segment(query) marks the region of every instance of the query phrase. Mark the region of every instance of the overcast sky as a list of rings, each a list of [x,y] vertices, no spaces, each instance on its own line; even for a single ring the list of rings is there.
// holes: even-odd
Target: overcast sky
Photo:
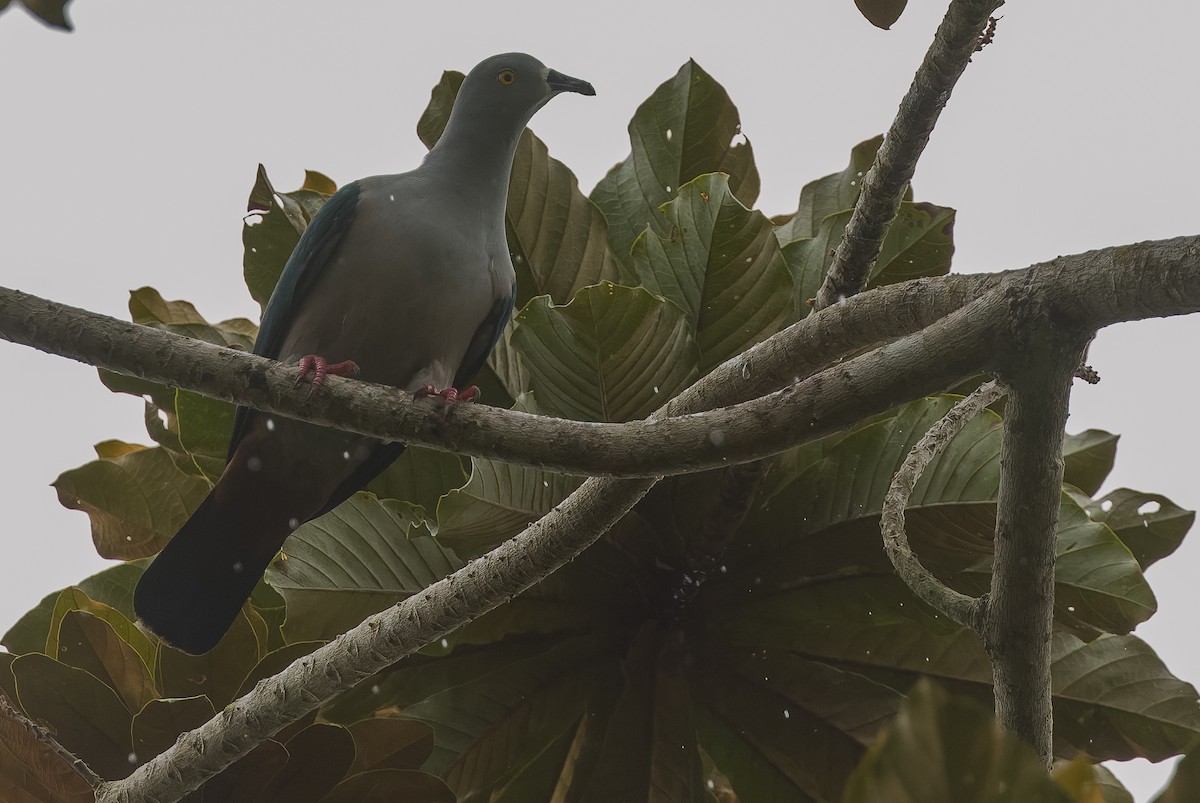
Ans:
[[[875,30],[858,15],[851,0],[714,2],[645,0],[418,3],[215,0],[165,4],[158,0],[79,0],[72,9],[76,33],[47,30],[16,7],[0,16],[0,105],[5,123],[0,140],[0,284],[124,318],[128,290],[150,284],[169,298],[190,299],[209,320],[258,314],[241,281],[241,219],[259,161],[282,190],[298,186],[304,168],[317,168],[339,181],[412,168],[425,152],[413,129],[443,69],[467,70],[487,54],[526,50],[560,71],[591,80],[599,95],[561,97],[538,114],[533,126],[555,155],[574,169],[585,192],[629,150],[625,127],[636,105],[690,57],[721,81],[737,103],[764,181],[759,208],[770,214],[791,211],[804,182],[844,167],[851,145],[885,130],[945,8],[945,1],[915,0],[892,32]],[[1063,253],[1200,232],[1196,32],[1200,29],[1200,7],[1186,0],[1133,3],[1110,0],[1010,2],[993,45],[976,57],[956,91],[916,174],[916,197],[957,208],[955,270],[966,272],[1019,268]],[[105,391],[91,368],[0,341],[0,418],[7,424],[1,468],[0,632],[43,596],[104,567],[92,549],[86,516],[61,508],[49,483],[62,471],[92,459],[91,444],[111,437],[145,443],[141,401]],[[1104,382],[1075,388],[1069,429],[1102,428],[1122,434],[1116,469],[1106,485],[1162,492],[1184,507],[1198,507],[1195,348],[1200,336],[1200,317],[1122,325],[1103,331],[1089,353]],[[1183,679],[1200,683],[1200,650],[1195,643],[1200,537],[1149,571],[1161,612],[1138,630]],[[1163,766],[1117,766],[1139,802],[1148,799],[1166,773]]]

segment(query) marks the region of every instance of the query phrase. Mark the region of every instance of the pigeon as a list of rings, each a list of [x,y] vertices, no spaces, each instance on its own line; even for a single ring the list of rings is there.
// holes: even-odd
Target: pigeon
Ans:
[[[561,92],[595,95],[591,84],[550,69],[529,54],[507,53],[484,59],[464,80],[441,138],[416,169],[405,173],[364,178],[340,188],[312,219],[291,255],[264,312],[253,352],[297,366],[298,377],[318,388],[331,373],[354,377],[419,395],[439,395],[449,404],[474,399],[476,388],[463,388],[483,365],[509,319],[515,302],[515,274],[505,235],[506,200],[513,159],[520,135],[535,112]],[[271,561],[296,527],[333,509],[391,464],[405,446],[240,407],[236,414],[227,465],[212,491],[141,576],[133,601],[141,624],[169,644],[193,655],[210,651],[229,628]]]

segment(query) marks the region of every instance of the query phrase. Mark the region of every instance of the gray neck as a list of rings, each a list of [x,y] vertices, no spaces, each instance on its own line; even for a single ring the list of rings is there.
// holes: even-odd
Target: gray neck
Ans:
[[[440,171],[442,179],[484,204],[483,212],[488,215],[494,215],[502,224],[514,153],[528,117],[519,121],[501,120],[470,112],[461,103],[456,105],[441,137],[425,159],[424,166]]]

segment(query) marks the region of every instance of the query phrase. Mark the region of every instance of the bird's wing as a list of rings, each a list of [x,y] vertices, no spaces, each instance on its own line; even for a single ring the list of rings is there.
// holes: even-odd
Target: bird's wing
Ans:
[[[285,265],[262,318],[252,353],[275,359],[290,324],[293,312],[330,260],[354,218],[360,191],[359,183],[353,182],[339,189],[318,212],[304,232]],[[231,458],[245,430],[249,408],[240,405],[236,411],[233,431],[227,457]]]
[[[516,292],[515,282],[508,295],[497,298],[484,321],[480,324],[473,337],[455,376],[455,387],[462,389],[475,375],[481,369],[500,338],[514,308]]]

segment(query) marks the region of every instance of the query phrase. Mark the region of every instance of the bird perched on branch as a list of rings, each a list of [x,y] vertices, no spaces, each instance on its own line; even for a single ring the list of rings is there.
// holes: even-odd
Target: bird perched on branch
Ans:
[[[407,173],[366,178],[344,186],[322,207],[303,234],[288,261],[264,313],[253,352],[282,361],[297,361],[299,377],[318,387],[329,373],[349,375],[420,394],[437,394],[451,403],[473,399],[476,389],[462,387],[481,368],[514,309],[515,274],[505,236],[505,206],[513,158],[520,135],[535,112],[559,92],[595,94],[590,83],[561,74],[527,54],[511,53],[488,57],[471,71],[462,85],[443,135],[418,168]],[[193,654],[207,652],[220,640],[289,534],[301,524],[334,508],[394,461],[404,446],[242,408],[238,408],[226,469],[210,494],[143,574],[135,592],[135,609],[144,625],[172,645]]]

